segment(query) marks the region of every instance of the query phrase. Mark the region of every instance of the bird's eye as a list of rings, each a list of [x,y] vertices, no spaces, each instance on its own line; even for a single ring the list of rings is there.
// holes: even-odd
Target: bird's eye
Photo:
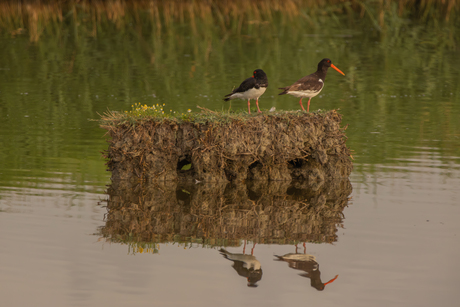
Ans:
[[[329,60],[326,62],[330,63],[332,61]]]

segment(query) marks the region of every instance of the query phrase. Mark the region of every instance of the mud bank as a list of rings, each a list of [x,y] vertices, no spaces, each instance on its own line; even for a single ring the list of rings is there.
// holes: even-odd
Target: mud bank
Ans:
[[[182,120],[168,118],[143,120],[134,124],[114,120],[101,122],[101,127],[108,130],[109,140],[109,147],[106,153],[108,170],[112,172],[112,180],[147,181],[161,181],[196,180],[208,182],[221,182],[251,180],[276,180],[289,181],[294,180],[323,181],[329,178],[347,178],[352,170],[350,151],[346,146],[345,128],[341,127],[341,115],[334,110],[322,114],[298,112],[281,112],[246,117],[221,114],[208,110],[203,112],[208,114],[210,119],[206,119],[206,114],[198,119]],[[192,164],[188,170],[182,169]]]
[[[260,243],[294,244],[302,242],[331,243],[337,241],[337,231],[343,224],[344,215],[343,210],[348,205],[352,187],[348,177],[313,185],[302,182],[268,181],[252,181],[245,183],[227,183],[219,182],[207,184],[183,183],[169,181],[165,182],[132,184],[125,180],[115,181],[108,187],[106,204],[107,212],[104,226],[100,228],[99,235],[109,241],[128,244],[139,243],[163,243],[167,242],[188,243],[195,243],[211,246],[239,246],[242,240],[249,240]]]

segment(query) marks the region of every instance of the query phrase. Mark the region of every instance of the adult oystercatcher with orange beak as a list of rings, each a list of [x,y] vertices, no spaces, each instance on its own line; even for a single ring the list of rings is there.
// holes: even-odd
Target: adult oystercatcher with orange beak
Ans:
[[[254,72],[252,77],[248,78],[241,83],[239,87],[233,90],[231,94],[225,95],[224,101],[228,101],[235,98],[246,99],[248,100],[248,112],[250,115],[250,99],[256,99],[256,102],[258,113],[262,113],[259,108],[258,101],[259,97],[265,92],[268,86],[268,81],[267,76],[264,71],[260,69],[256,69]]]
[[[343,75],[345,75],[342,71],[332,64],[330,59],[326,58],[319,62],[318,66],[317,71],[296,81],[293,85],[279,89],[285,90],[278,95],[288,94],[297,97],[301,98],[299,102],[301,107],[304,112],[305,110],[302,104],[302,100],[305,96],[309,98],[307,108],[307,112],[309,112],[309,107],[311,99],[320,93],[324,86],[324,83],[328,68],[331,67]]]
[[[319,265],[316,260],[315,256],[307,254],[298,254],[291,253],[281,256],[274,255],[277,259],[274,260],[284,261],[287,262],[289,267],[298,270],[304,271],[305,273],[299,275],[306,277],[310,279],[311,286],[315,288],[320,291],[324,290],[327,285],[335,281],[339,277],[337,275],[326,283],[323,283],[321,279],[321,273],[319,269]]]

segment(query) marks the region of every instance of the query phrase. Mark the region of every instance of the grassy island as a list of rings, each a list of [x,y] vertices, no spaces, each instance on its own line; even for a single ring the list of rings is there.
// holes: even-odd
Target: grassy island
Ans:
[[[122,113],[116,112],[105,113],[100,120],[100,126],[108,131],[109,148],[105,153],[107,164],[113,180],[146,181],[194,180],[209,182],[221,182],[251,180],[278,180],[289,181],[293,180],[322,181],[329,179],[348,177],[352,169],[350,150],[346,146],[345,128],[341,126],[341,115],[334,110],[326,112],[308,113],[297,111],[276,111],[253,115],[243,113],[217,112],[202,108],[202,112],[177,115],[165,112],[161,107],[136,106],[132,111]]]

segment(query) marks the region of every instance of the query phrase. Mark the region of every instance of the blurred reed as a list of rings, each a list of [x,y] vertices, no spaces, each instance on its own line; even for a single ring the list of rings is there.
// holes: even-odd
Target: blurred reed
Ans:
[[[133,1],[121,0],[92,1],[88,0],[73,1],[55,0],[34,0],[16,1],[9,0],[0,2],[0,30],[15,35],[27,31],[31,41],[36,42],[44,32],[56,33],[71,22],[79,31],[83,30],[94,36],[108,24],[114,24],[119,31],[131,28],[152,28],[159,33],[172,28],[178,24],[188,26],[194,34],[202,34],[204,28],[217,27],[225,33],[242,34],[244,29],[272,23],[276,20],[297,27],[306,21],[312,26],[319,26],[321,18],[329,17],[336,18],[344,16],[352,23],[358,19],[370,19],[379,30],[384,30],[395,16],[422,21],[441,21],[449,23],[458,21],[457,0],[328,0],[255,0],[251,1],[239,0],[220,1],[216,0],[137,0]]]

